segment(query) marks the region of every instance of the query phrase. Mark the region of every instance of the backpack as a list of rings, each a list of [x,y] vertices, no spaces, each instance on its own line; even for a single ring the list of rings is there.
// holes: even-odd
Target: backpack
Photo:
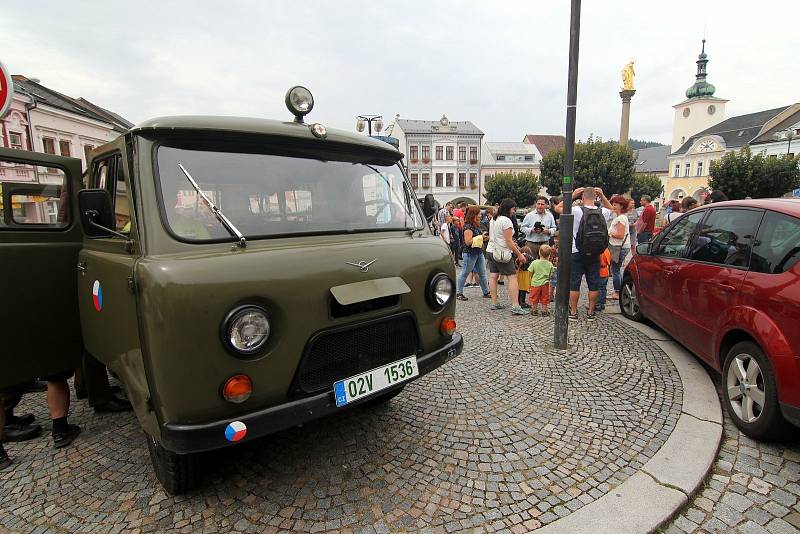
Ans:
[[[576,247],[583,258],[594,259],[602,254],[609,244],[609,237],[605,219],[601,209],[582,207],[583,216],[576,237]]]

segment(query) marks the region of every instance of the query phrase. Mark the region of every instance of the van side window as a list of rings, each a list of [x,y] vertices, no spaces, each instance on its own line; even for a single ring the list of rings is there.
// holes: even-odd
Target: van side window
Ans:
[[[118,154],[99,160],[94,163],[94,187],[108,190],[111,197],[115,213],[115,228],[118,232],[125,233],[129,233],[131,220],[129,198],[123,170],[121,156]]]
[[[70,215],[68,196],[68,188],[64,171],[55,167],[4,162],[0,171],[0,229],[41,228],[63,228],[69,225]]]
[[[698,231],[692,246],[690,258],[694,260],[738,267],[745,267],[749,265],[752,242],[757,226],[763,215],[763,211],[759,210],[733,209],[714,209],[704,221]]]
[[[689,240],[698,224],[705,214],[704,210],[683,215],[660,241],[653,255],[664,257],[680,258],[684,257],[688,244]]]
[[[787,215],[771,211],[767,211],[759,229],[756,241],[753,247],[751,266],[752,271],[770,274],[778,274],[790,270],[800,259],[800,219]]]

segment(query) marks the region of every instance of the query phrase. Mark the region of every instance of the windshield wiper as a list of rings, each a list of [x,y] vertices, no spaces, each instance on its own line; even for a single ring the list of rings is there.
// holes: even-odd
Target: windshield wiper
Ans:
[[[199,186],[186,169],[180,162],[178,166],[181,170],[199,195],[205,201],[209,208],[218,220],[232,236],[238,239],[238,245],[244,249],[246,246],[246,240],[239,230],[235,227],[231,221],[227,219],[221,211],[201,190]]]

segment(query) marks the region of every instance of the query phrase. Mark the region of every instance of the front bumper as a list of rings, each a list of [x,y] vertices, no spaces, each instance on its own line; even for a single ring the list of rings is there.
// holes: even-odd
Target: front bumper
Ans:
[[[165,423],[161,428],[161,442],[164,448],[181,454],[208,451],[236,445],[225,438],[225,430],[232,421],[240,421],[247,426],[247,434],[243,441],[248,441],[302,424],[306,422],[338,412],[344,409],[336,406],[332,389],[327,392],[289,402],[229,419],[200,424]],[[440,349],[417,358],[419,376],[425,375],[461,353],[463,346],[463,337],[456,332],[449,343]],[[410,382],[404,382],[380,392],[386,393]],[[374,397],[368,397],[345,407],[356,406]]]

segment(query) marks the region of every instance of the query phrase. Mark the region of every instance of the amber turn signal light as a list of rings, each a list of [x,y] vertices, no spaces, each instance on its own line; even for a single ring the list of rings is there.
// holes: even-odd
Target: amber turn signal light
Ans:
[[[229,378],[224,384],[222,390],[223,397],[226,401],[234,403],[241,403],[245,401],[251,396],[252,390],[252,382],[249,376],[242,374],[238,374]]]
[[[443,335],[450,336],[455,332],[457,327],[455,319],[452,317],[444,317],[441,322],[440,327],[440,331]]]

